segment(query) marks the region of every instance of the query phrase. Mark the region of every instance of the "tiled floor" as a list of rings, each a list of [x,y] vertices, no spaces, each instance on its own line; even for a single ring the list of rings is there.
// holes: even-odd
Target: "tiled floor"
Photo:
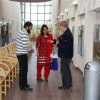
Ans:
[[[72,66],[71,66],[73,78],[73,88],[72,88],[69,90],[58,90],[57,87],[62,84],[61,83],[60,73],[59,71],[57,72],[51,71],[51,72],[48,84],[44,83],[37,83],[36,78],[36,57],[34,54],[29,60],[29,69],[28,78],[29,84],[30,84],[32,88],[33,86],[33,91],[31,92],[27,92],[21,91],[19,90],[18,81],[18,77],[15,82],[12,86],[12,87],[8,92],[6,98],[4,95],[3,100],[83,100],[83,79],[82,75],[79,70],[78,70]]]

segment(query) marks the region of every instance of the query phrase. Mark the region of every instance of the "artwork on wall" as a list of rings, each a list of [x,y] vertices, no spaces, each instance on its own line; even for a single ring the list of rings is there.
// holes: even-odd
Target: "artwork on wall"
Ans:
[[[12,23],[4,21],[0,21],[0,47],[3,46],[7,45],[7,43],[8,45],[10,40],[11,34],[11,29]]]
[[[78,52],[80,56],[84,56],[84,35],[85,27],[86,26],[82,25],[78,27]]]
[[[100,62],[100,25],[95,25],[94,30],[94,41],[93,54],[93,59],[98,62]]]

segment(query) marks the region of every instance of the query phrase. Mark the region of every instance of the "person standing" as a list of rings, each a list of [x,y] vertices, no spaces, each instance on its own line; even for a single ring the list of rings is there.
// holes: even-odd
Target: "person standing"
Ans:
[[[6,40],[5,36],[6,38],[5,26],[4,24],[2,27],[1,25],[1,34],[2,42],[2,46],[5,46]]]
[[[30,90],[31,90],[33,89],[29,87],[27,80],[28,65],[28,43],[29,37],[27,36],[31,33],[30,32],[32,29],[33,24],[30,22],[25,22],[24,27],[18,34],[16,41],[16,52],[19,63],[20,68],[19,73],[19,86],[21,90],[27,90],[25,91]]]
[[[58,89],[62,89],[60,90],[65,89],[70,89],[68,88],[72,87],[72,77],[70,68],[70,64],[73,56],[73,36],[69,28],[68,27],[68,23],[66,21],[62,21],[60,24],[61,35],[58,39],[57,43],[58,51],[58,55],[61,59],[61,63],[60,61],[61,65],[61,70],[62,82],[62,86],[58,87]]]
[[[45,82],[48,82],[48,78],[50,73],[50,67],[51,63],[50,54],[52,53],[53,47],[53,38],[52,34],[49,34],[47,25],[44,24],[41,28],[41,32],[38,37],[37,40],[36,44],[37,52],[37,81],[42,82],[44,81],[41,77],[41,75],[42,77],[41,72],[44,66],[44,73]]]
[[[6,26],[6,31],[5,29],[6,35],[5,37],[6,45],[9,44],[9,23],[7,23]]]

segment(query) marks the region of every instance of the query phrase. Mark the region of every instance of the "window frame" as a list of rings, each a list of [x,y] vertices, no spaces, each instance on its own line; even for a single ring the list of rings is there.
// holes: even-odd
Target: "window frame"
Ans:
[[[48,4],[50,3],[46,4],[44,1],[44,5],[43,5],[39,3],[31,3],[30,1],[29,5],[25,5],[27,4],[23,2],[21,3],[21,19],[22,25],[21,25],[23,28],[23,23],[25,23],[25,21],[33,21],[31,22],[37,21],[37,26],[35,22],[35,27],[37,27],[37,33],[40,28],[40,25],[42,25],[38,23],[43,21],[44,23],[45,24],[47,23],[45,22],[50,21],[48,22],[52,21],[52,17],[51,20],[49,17],[49,20],[47,20],[46,20],[45,16],[46,14],[50,15],[51,18],[52,10],[49,11],[51,12],[46,12],[45,8],[47,7],[51,7],[49,8],[52,9],[52,3]],[[27,6],[30,6],[30,10],[28,14],[30,14],[30,18],[29,19],[31,20],[26,20],[26,14],[27,12],[25,10]],[[35,7],[37,7],[37,9],[36,13],[34,13],[36,12],[32,13],[32,9],[33,5]],[[39,12],[38,9],[39,11],[39,7],[44,7],[44,12]],[[39,19],[38,15],[41,15],[39,14],[43,14],[44,16],[43,20],[41,19]],[[37,14],[37,18],[38,19],[33,19],[32,16],[32,14],[35,15],[33,14]],[[24,11],[22,10],[23,8],[22,7],[24,7]],[[51,2],[50,0],[49,2]],[[34,26],[34,23],[33,24]]]

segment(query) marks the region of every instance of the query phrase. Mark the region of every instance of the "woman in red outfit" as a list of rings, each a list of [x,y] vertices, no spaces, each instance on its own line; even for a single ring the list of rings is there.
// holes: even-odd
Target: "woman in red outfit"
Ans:
[[[47,25],[44,24],[41,28],[41,32],[38,37],[37,40],[36,44],[37,52],[37,81],[41,81],[40,82],[44,81],[41,77],[42,76],[41,73],[43,66],[44,68],[44,73],[45,82],[48,82],[48,78],[50,73],[50,67],[51,63],[50,54],[52,53],[53,47],[53,38],[52,34],[49,34]]]

